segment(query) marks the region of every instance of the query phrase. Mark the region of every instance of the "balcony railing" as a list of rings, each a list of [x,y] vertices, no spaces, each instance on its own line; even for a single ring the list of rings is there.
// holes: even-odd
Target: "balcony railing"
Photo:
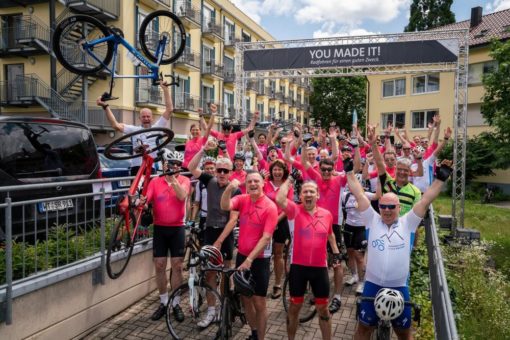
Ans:
[[[223,78],[223,69],[224,69],[223,65],[221,65],[215,64],[215,62],[211,60],[205,60],[203,64],[202,70],[202,74],[205,75],[210,75],[218,77]]]
[[[282,101],[284,97],[284,93],[282,92],[277,92],[275,95],[275,99]]]
[[[137,86],[135,90],[135,101],[137,105],[153,105],[151,106],[160,105],[164,105],[163,94],[161,88],[156,86],[151,85],[150,81],[143,79],[144,80],[139,80]]]
[[[248,81],[247,86],[247,90],[249,91],[253,91],[258,92],[258,85],[256,81]]]
[[[234,48],[236,43],[241,41],[241,39],[237,38],[235,38],[234,33],[229,34],[231,35],[225,36],[225,43],[224,41],[225,48]]]
[[[199,28],[201,24],[201,12],[199,8],[193,5],[189,2],[185,0],[183,2],[182,0],[175,3],[175,12],[178,17],[183,21],[187,21]]]
[[[50,50],[50,37],[51,35],[50,28],[36,17],[28,15],[19,18],[14,25],[5,27],[0,25],[0,56],[17,55],[24,55],[24,56],[43,53],[48,53]]]
[[[209,22],[204,22],[203,25],[202,29],[203,31],[203,35],[210,36],[214,38],[215,37],[220,40],[223,40],[223,31],[221,26],[211,21],[207,21]]]
[[[180,58],[176,61],[176,64],[183,64],[196,68],[200,68],[200,55],[198,52],[194,51],[187,47],[186,47],[183,53]]]
[[[67,7],[72,8],[75,12],[79,12],[84,14],[88,14],[99,18],[100,19],[105,20],[118,19],[120,12],[120,0],[64,0]]]
[[[223,69],[223,74],[224,82],[227,83],[233,83],[235,80],[235,72],[233,68]]]
[[[209,104],[213,103],[216,105],[217,109],[217,115],[220,117],[224,116],[225,112],[225,109],[222,102],[216,101],[214,101],[214,99],[207,98],[203,98],[200,100],[201,106],[208,115],[210,112],[208,108],[209,108]]]
[[[264,94],[268,96],[272,99],[276,99],[276,94],[274,90],[270,87],[265,87],[265,89]]]
[[[174,96],[174,111],[179,112],[196,112],[200,106],[200,97],[196,96],[192,96],[191,94],[187,93],[176,93]]]

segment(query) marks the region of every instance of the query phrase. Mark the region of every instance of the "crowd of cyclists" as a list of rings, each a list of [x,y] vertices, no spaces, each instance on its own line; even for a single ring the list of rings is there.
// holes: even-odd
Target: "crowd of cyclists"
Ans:
[[[248,126],[238,132],[228,120],[223,120],[220,131],[214,130],[217,107],[211,103],[208,123],[200,111],[200,124],[193,124],[183,152],[167,151],[164,155],[164,170],[167,175],[153,179],[141,204],[151,204],[154,217],[153,256],[160,302],[151,320],[157,320],[164,316],[168,300],[167,255],[171,263],[170,287],[177,287],[184,281],[182,272],[185,240],[185,226],[197,223],[201,228],[201,245],[220,249],[225,266],[238,268],[239,274],[234,276],[235,285],[250,285],[254,295],[241,297],[251,334],[248,339],[265,339],[267,317],[266,298],[269,288],[270,276],[274,273],[274,283],[270,290],[270,298],[277,299],[282,296],[282,282],[286,274],[289,280],[290,304],[286,320],[289,339],[295,339],[298,323],[298,316],[308,284],[312,290],[323,339],[332,338],[331,314],[339,311],[343,305],[341,295],[344,285],[352,285],[355,293],[368,297],[391,293],[406,301],[410,299],[408,285],[410,257],[429,205],[440,192],[451,171],[451,161],[445,160],[438,164],[438,155],[451,136],[450,128],[445,129],[440,142],[441,120],[437,114],[430,124],[427,136],[409,138],[405,130],[394,128],[389,123],[380,137],[376,126],[368,126],[365,137],[355,124],[345,129],[333,125],[329,127],[294,125],[286,132],[277,124],[272,124],[266,132],[256,134],[255,129],[259,116],[256,112]],[[369,339],[379,319],[392,312],[391,308],[364,301],[360,307],[355,339]],[[152,114],[148,108],[140,111],[140,126],[118,123],[107,104],[98,99],[97,104],[105,110],[108,120],[116,130],[125,133],[152,126]],[[406,307],[391,321],[399,339],[412,339],[410,307]],[[173,108],[168,88],[162,84],[166,109],[155,125],[167,127]],[[211,300],[209,309],[196,326],[205,328],[218,319],[218,312]],[[180,322],[185,319],[178,299],[174,299],[171,308],[174,318]],[[208,284],[215,288],[217,283],[212,274],[207,274]],[[192,174],[191,179],[181,174],[184,168]],[[330,288],[329,270],[334,280]],[[238,230],[236,248],[234,234]]]

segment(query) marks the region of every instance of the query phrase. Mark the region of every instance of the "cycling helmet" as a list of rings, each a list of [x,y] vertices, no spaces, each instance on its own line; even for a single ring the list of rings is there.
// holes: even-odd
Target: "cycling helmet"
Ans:
[[[166,149],[163,155],[163,159],[170,162],[178,162],[182,163],[184,159],[184,154],[180,152],[176,151],[173,151]]]
[[[236,152],[238,153],[235,153],[234,157],[234,161],[236,160],[240,160],[245,161],[246,159],[244,153],[240,152]]]
[[[254,283],[250,269],[243,271],[236,271],[233,275],[233,279],[235,287],[235,290],[244,296],[250,297],[254,295]]]
[[[217,248],[211,245],[206,245],[201,248],[200,252],[201,256],[205,257],[206,259],[207,266],[211,268],[217,268],[222,266],[223,264],[223,257],[221,251]]]
[[[232,125],[232,122],[229,120],[223,120],[222,124],[222,128],[223,130],[227,130],[227,131],[231,129]]]
[[[204,166],[208,164],[216,164],[216,159],[212,157],[208,156],[207,156],[202,159],[202,165]]]
[[[374,300],[374,305],[377,316],[382,320],[389,321],[394,319],[401,315],[404,309],[404,298],[401,292],[397,290],[388,288],[383,288],[378,291]]]

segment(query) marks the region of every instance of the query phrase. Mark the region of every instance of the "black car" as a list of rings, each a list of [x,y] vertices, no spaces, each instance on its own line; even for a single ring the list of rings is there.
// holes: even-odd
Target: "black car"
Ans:
[[[13,116],[15,117],[0,117],[0,187],[94,179],[99,178],[100,163],[92,133],[87,126],[79,123],[55,119]],[[13,236],[36,234],[55,224],[84,223],[99,214],[92,196],[88,197],[62,199],[58,197],[92,193],[92,184],[59,186],[44,189],[14,190],[7,192],[0,192],[0,202],[4,203],[7,195],[15,202],[56,197],[54,200],[12,207]],[[5,225],[5,209],[0,209],[0,239],[4,239]]]

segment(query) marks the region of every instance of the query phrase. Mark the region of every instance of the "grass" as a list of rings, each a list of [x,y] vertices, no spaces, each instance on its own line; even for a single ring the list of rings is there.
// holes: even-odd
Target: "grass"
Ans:
[[[482,239],[492,241],[496,244],[489,249],[489,255],[495,261],[496,269],[500,271],[510,280],[510,251],[510,209],[507,209],[479,203],[479,202],[471,200],[466,200],[464,211],[464,228],[476,229],[480,231]],[[446,196],[441,196],[434,201],[434,207],[436,214],[451,214],[451,198]]]

